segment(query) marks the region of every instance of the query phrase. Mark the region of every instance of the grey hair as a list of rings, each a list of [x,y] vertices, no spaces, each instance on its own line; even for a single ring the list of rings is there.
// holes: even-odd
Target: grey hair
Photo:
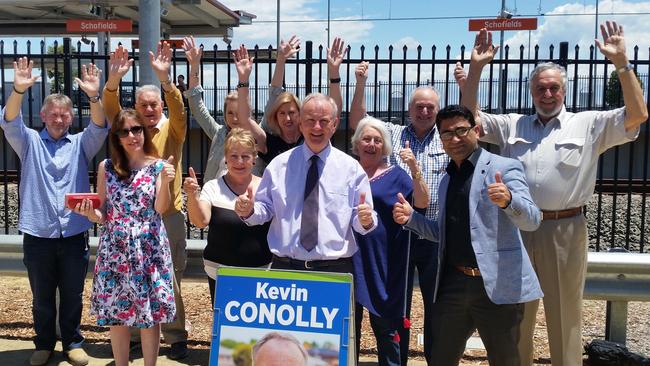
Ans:
[[[392,152],[392,144],[387,130],[384,123],[382,121],[370,116],[365,116],[359,123],[351,139],[352,148],[352,152],[358,155],[356,144],[360,141],[363,132],[367,127],[373,128],[379,132],[381,136],[383,141],[382,156],[389,156]]]
[[[289,342],[296,345],[300,351],[304,360],[304,364],[306,365],[308,360],[308,355],[302,344],[292,335],[285,332],[280,332],[274,331],[266,334],[259,340],[255,344],[252,349],[252,356],[253,366],[255,363],[255,359],[259,351],[263,345],[272,340],[277,340]]]
[[[41,113],[45,114],[46,110],[51,107],[56,106],[67,108],[72,118],[75,116],[72,99],[67,96],[61,93],[56,93],[48,95],[43,101],[41,109]]]
[[[412,92],[410,97],[408,105],[410,109],[413,103],[415,94],[419,91],[422,90],[429,90],[433,91],[437,98],[437,107],[439,110],[440,106],[440,95],[438,91],[434,88],[430,86],[422,86],[418,87]]]
[[[145,85],[137,88],[135,94],[136,101],[138,100],[141,94],[147,92],[151,92],[155,93],[158,97],[158,99],[162,101],[162,94],[160,88],[155,85],[149,84],[150,85]]]
[[[565,68],[558,64],[551,62],[545,62],[537,65],[533,70],[530,75],[529,81],[531,81],[530,86],[531,92],[533,86],[532,81],[536,79],[540,73],[549,70],[554,70],[559,72],[561,76],[562,88],[564,90],[566,90],[567,77],[567,73]]]
[[[304,108],[309,102],[313,100],[318,101],[322,101],[326,102],[330,104],[332,108],[332,119],[336,119],[338,115],[338,108],[335,101],[330,97],[324,94],[320,93],[310,93],[304,100],[302,104],[303,108],[301,108],[301,115],[303,114]]]

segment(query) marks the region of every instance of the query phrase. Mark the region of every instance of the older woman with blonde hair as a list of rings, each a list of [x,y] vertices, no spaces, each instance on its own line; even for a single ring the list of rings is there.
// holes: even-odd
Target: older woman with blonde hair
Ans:
[[[409,234],[393,221],[392,214],[393,205],[397,202],[397,193],[401,193],[409,200],[415,198],[415,207],[427,207],[429,198],[429,194],[424,185],[412,180],[408,173],[396,165],[390,166],[387,161],[392,151],[390,136],[383,122],[371,117],[367,117],[361,120],[352,138],[352,148],[369,179],[373,198],[374,208],[378,215],[378,227],[369,234],[356,236],[359,250],[353,255],[355,295],[355,328],[357,336],[357,353],[358,355],[363,308],[367,309],[370,315],[370,323],[376,338],[379,365],[400,365],[400,338],[406,336],[404,317],[406,306],[406,300],[409,247]]]
[[[221,265],[252,267],[258,267],[270,263],[271,257],[267,242],[268,224],[250,227],[245,224],[234,211],[234,205],[239,195],[245,194],[250,190],[253,194],[257,191],[261,178],[251,173],[257,156],[256,142],[251,133],[240,128],[234,128],[229,132],[224,145],[224,154],[227,167],[227,171],[225,175],[209,181],[200,189],[193,168],[189,168],[189,177],[185,179],[183,187],[187,197],[187,211],[191,223],[200,228],[208,227],[207,245],[204,250],[204,262],[213,304],[214,297],[216,270]]]

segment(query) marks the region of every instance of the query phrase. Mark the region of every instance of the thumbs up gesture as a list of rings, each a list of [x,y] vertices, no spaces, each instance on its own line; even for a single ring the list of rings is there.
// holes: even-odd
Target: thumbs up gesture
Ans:
[[[169,158],[164,162],[163,169],[161,173],[162,182],[166,184],[170,183],[174,179],[176,172],[175,173],[174,162],[174,158],[173,156],[169,156]]]
[[[418,171],[418,163],[410,147],[410,141],[406,140],[402,149],[399,150],[399,155],[403,163],[404,163],[408,166],[412,174]]]
[[[237,215],[243,218],[248,218],[253,214],[254,210],[254,198],[253,187],[249,186],[246,193],[239,196],[238,197],[235,203],[235,211]]]
[[[196,175],[192,167],[189,167],[189,177],[185,178],[185,179],[183,183],[183,189],[185,193],[189,196],[193,195],[197,195],[200,191],[200,187],[197,180]]]
[[[366,193],[362,192],[360,195],[359,203],[357,207],[357,213],[359,221],[364,228],[368,229],[373,226],[372,209],[369,205],[365,203]]]
[[[507,186],[503,183],[501,173],[497,171],[495,174],[495,183],[490,184],[488,187],[488,196],[491,201],[495,204],[501,208],[506,208],[510,203],[512,196],[510,191]]]
[[[396,223],[403,225],[407,223],[412,215],[413,209],[411,206],[402,194],[403,193],[398,193],[397,196],[398,200],[395,204],[393,210],[393,218]]]

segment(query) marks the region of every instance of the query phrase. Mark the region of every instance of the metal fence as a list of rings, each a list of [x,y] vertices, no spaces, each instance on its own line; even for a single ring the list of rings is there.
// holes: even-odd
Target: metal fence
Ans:
[[[434,86],[440,93],[442,106],[459,102],[460,92],[453,78],[453,69],[457,61],[467,65],[465,47],[437,49],[436,45],[427,50],[421,47],[414,49],[389,47],[385,50],[377,46],[369,50],[362,46],[349,52],[341,67],[343,105],[342,121],[334,140],[336,146],[348,152],[350,135],[348,113],[355,85],[354,67],[362,60],[370,61],[371,67],[365,93],[369,113],[383,119],[403,124],[407,119],[408,101],[414,89],[422,85]],[[614,67],[600,56],[593,46],[586,50],[575,47],[570,58],[568,44],[563,42],[557,50],[553,45],[547,50],[505,47],[503,60],[495,60],[487,69],[479,87],[480,106],[487,112],[534,113],[529,91],[528,76],[533,67],[540,62],[553,61],[566,66],[568,75],[566,105],[570,111],[611,109],[622,104],[620,89],[611,77]],[[634,251],[645,252],[644,244],[650,230],[647,209],[650,130],[646,122],[641,128],[640,136],[635,142],[611,149],[600,158],[596,190],[597,198],[588,205],[587,214],[594,226],[590,227],[591,243],[596,251],[620,246]],[[41,41],[36,52],[32,44],[0,41],[0,83],[3,87],[0,100],[3,106],[11,90],[12,62],[18,57],[26,56],[33,60],[43,80],[29,90],[23,108],[24,121],[29,127],[40,128],[42,123],[38,114],[43,97],[52,92],[61,92],[72,96],[78,118],[72,130],[79,130],[88,124],[87,100],[71,83],[83,63],[93,62],[103,69],[106,78],[107,44],[99,51],[94,43],[87,45],[78,42],[74,47],[68,38],[49,46]],[[203,50],[201,82],[205,89],[204,100],[218,120],[222,120],[224,95],[235,88],[237,75],[229,47],[221,50],[215,45]],[[288,60],[285,70],[285,88],[301,98],[312,92],[327,92],[327,67],[325,49],[307,42],[295,59]],[[0,213],[0,233],[17,233],[9,214],[17,212],[10,204],[16,197],[13,193],[19,178],[20,163],[3,135],[0,144],[0,194],[3,207]],[[255,119],[261,119],[275,62],[275,50],[256,47],[249,51],[256,58],[251,79],[251,99]],[[189,128],[185,146],[184,173],[191,164],[202,172],[206,163],[209,141],[188,113]],[[124,79],[121,86],[122,104],[132,106],[137,80],[137,62],[139,55],[132,51],[132,56],[136,61],[132,70]],[[648,74],[650,59],[639,59],[639,47],[634,47],[632,62],[642,83],[648,104],[650,99]],[[181,50],[174,50],[172,77],[189,74],[189,68]],[[105,155],[103,150],[92,163],[90,180],[94,181],[94,168]]]

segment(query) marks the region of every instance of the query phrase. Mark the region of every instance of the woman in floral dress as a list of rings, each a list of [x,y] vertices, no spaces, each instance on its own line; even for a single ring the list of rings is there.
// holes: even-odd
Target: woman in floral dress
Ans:
[[[159,158],[148,130],[141,121],[134,110],[126,109],[119,113],[112,125],[110,134],[111,158],[100,163],[98,170],[98,192],[101,204],[99,209],[93,209],[90,200],[84,200],[76,207],[75,211],[88,217],[91,221],[103,224],[95,267],[91,301],[91,313],[97,316],[97,324],[110,327],[111,344],[116,366],[128,365],[129,357],[130,326],[140,328],[143,356],[146,365],[155,365],[159,350],[160,324],[172,322],[176,313],[172,281],[173,269],[167,234],[162,223],[161,214],[169,204],[170,196],[169,183],[174,179],[173,156],[166,161]]]

